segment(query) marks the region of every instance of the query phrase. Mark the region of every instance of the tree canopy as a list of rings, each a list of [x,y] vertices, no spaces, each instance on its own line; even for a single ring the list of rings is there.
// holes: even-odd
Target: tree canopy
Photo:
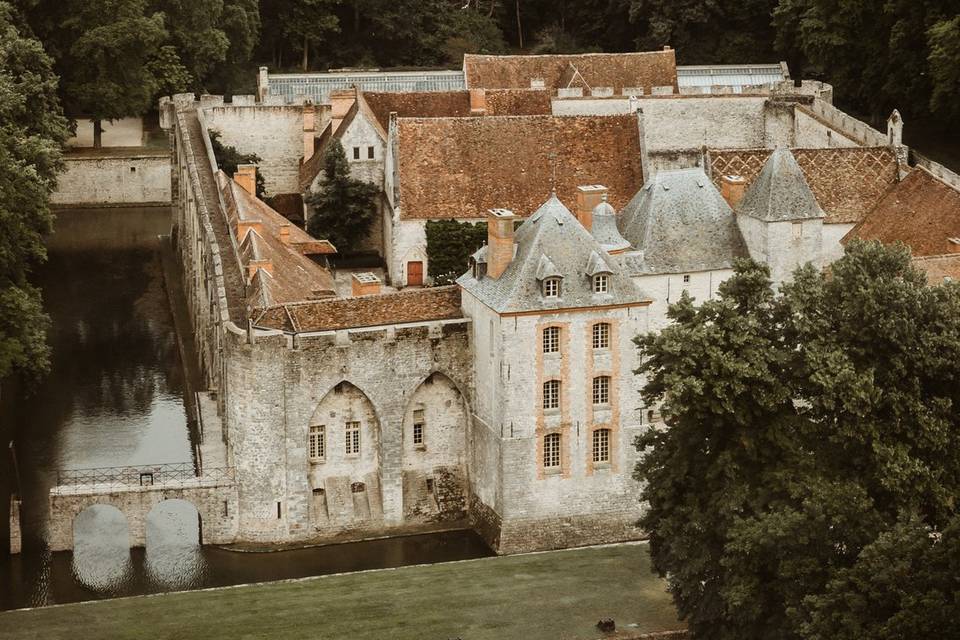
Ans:
[[[376,212],[376,199],[379,193],[378,186],[350,177],[350,168],[340,140],[332,140],[325,151],[322,187],[317,191],[311,191],[304,199],[313,211],[307,223],[307,229],[314,237],[330,240],[341,254],[357,250],[358,244],[368,233]]]
[[[774,293],[766,266],[740,261],[733,276],[721,285],[718,297],[696,307],[687,295],[668,311],[673,323],[658,334],[637,337],[644,360],[639,372],[648,377],[642,396],[649,407],[659,403],[667,427],[649,430],[636,444],[644,454],[634,476],[646,483],[642,496],[649,506],[640,524],[649,534],[654,567],[666,577],[679,612],[699,639],[904,637],[869,633],[864,630],[921,628],[923,604],[945,601],[957,611],[957,574],[935,563],[956,546],[960,489],[960,315],[960,283],[929,286],[904,249],[855,242],[825,276],[809,266],[798,270],[793,283]],[[910,545],[914,554],[887,566],[878,583],[869,582],[879,566],[894,559],[898,544]],[[914,581],[903,564],[913,564],[923,579]]]

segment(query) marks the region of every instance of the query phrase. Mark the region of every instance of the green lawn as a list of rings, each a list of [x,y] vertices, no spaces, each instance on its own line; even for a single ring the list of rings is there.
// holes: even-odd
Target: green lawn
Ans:
[[[680,628],[662,581],[650,573],[646,544],[633,544],[465,561],[452,563],[322,577],[287,582],[87,603],[0,613],[0,638],[139,639],[195,638],[254,639],[444,640],[457,637],[467,640],[577,640],[599,637],[594,625],[599,618],[613,617],[621,630],[632,623],[645,632]]]

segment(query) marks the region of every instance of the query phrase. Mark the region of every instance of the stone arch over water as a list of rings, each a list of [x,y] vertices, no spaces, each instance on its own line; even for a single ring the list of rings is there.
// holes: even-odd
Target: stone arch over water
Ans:
[[[145,518],[146,551],[145,564],[147,578],[158,587],[165,589],[185,589],[198,585],[202,580],[206,565],[201,549],[203,538],[203,517],[201,511],[190,501],[178,497],[158,501],[147,514]]]
[[[73,572],[77,580],[95,592],[114,594],[120,593],[132,578],[133,572],[130,554],[130,537],[128,519],[121,510],[110,504],[96,503],[87,506],[80,511],[73,520]]]

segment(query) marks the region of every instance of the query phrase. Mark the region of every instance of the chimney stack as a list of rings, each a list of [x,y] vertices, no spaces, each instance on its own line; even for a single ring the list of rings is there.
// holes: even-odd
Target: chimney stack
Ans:
[[[369,272],[353,273],[351,280],[351,295],[354,297],[368,295],[373,295],[381,293],[381,280],[374,274]]]
[[[721,178],[721,195],[727,202],[732,209],[736,209],[745,194],[746,186],[746,181],[742,176],[736,175],[723,175]]]
[[[290,245],[290,225],[291,224],[287,223],[280,226],[278,235],[281,242],[285,245]]]
[[[250,260],[247,265],[247,276],[248,282],[252,280],[258,270],[262,269],[268,274],[273,275],[273,266],[271,260]]]
[[[576,200],[576,216],[585,229],[591,232],[593,223],[592,216],[593,209],[604,201],[604,197],[608,194],[608,188],[602,185],[585,185],[577,187]]]
[[[486,105],[485,88],[472,88],[469,90],[470,110],[470,116],[482,116],[486,114]]]
[[[303,107],[303,161],[305,162],[313,156],[315,145],[316,123],[316,107],[312,104],[305,104]]]
[[[505,209],[491,209],[488,213],[487,225],[488,229],[487,264],[487,276],[497,280],[509,266],[514,256],[514,223],[518,218],[512,211]]]
[[[256,175],[257,169],[256,165],[250,164],[242,164],[237,166],[237,170],[234,174],[233,179],[246,191],[252,195],[256,196]]]

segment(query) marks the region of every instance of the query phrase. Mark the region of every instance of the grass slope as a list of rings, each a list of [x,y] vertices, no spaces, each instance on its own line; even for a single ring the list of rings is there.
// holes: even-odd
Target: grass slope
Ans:
[[[114,600],[0,613],[0,639],[26,638],[113,639],[299,639],[400,640],[404,639],[523,640],[592,639],[599,635],[593,625],[602,617],[613,617],[620,629],[633,622],[644,632],[674,629],[680,626],[663,582],[650,572],[646,545],[634,544],[495,558],[314,578],[306,580]]]

